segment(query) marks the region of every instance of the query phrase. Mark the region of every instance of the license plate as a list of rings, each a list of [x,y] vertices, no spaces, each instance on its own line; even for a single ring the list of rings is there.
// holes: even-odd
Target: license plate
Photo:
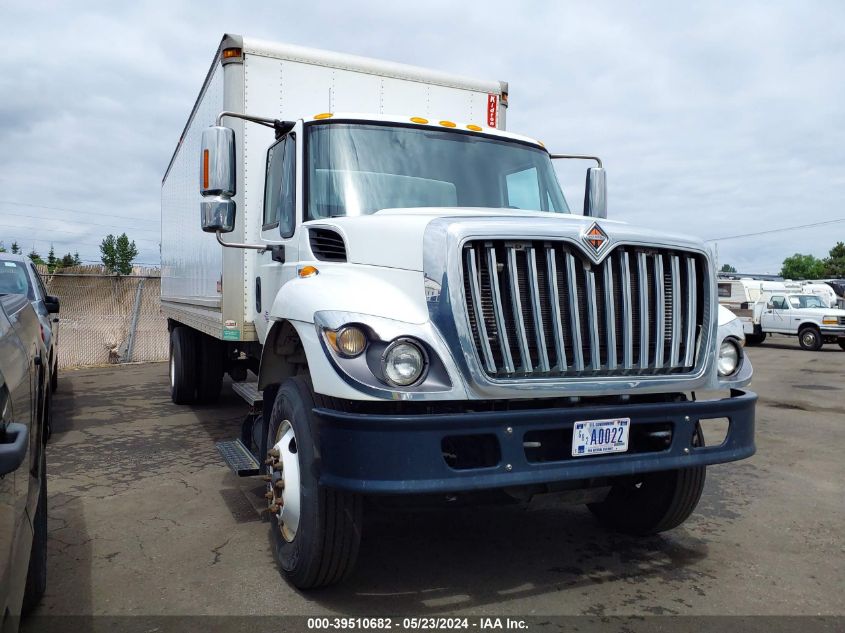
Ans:
[[[624,452],[628,451],[628,435],[630,423],[630,418],[581,421],[576,421],[573,428],[572,447],[572,457],[591,455]]]

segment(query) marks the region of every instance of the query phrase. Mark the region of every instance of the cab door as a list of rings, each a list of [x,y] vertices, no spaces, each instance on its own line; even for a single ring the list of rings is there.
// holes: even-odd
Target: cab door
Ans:
[[[264,341],[269,330],[272,305],[281,286],[295,277],[297,264],[299,260],[298,243],[300,235],[298,219],[301,215],[302,185],[301,163],[302,149],[302,124],[300,120],[290,132],[275,142],[268,150],[267,154],[262,231],[262,241],[271,246],[270,250],[257,254],[253,312],[254,321],[259,340]]]
[[[774,332],[789,333],[790,323],[788,318],[789,306],[785,296],[779,295],[773,295],[769,301],[767,307],[763,312],[761,316],[761,326],[764,331],[769,332]]]

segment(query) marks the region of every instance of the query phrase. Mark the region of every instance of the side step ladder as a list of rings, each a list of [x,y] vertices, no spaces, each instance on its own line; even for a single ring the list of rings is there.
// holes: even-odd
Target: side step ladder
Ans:
[[[217,442],[216,447],[224,461],[237,476],[242,477],[249,477],[259,474],[260,470],[260,465],[251,452],[243,443],[239,438],[235,440]]]
[[[234,440],[217,442],[216,447],[224,461],[238,477],[248,477],[258,475],[261,470],[261,466],[243,440],[251,441],[252,426],[257,417],[261,415],[263,396],[262,392],[257,389],[257,383],[244,381],[232,383],[233,390],[246,401],[249,407],[249,411],[242,426],[242,438]]]

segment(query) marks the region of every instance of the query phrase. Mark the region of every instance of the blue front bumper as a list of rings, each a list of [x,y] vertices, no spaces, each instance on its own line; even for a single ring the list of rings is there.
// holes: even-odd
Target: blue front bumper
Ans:
[[[564,408],[436,414],[382,415],[352,413],[320,408],[314,410],[320,421],[321,483],[327,486],[371,494],[447,493],[627,475],[734,461],[749,457],[755,453],[754,435],[756,394],[735,389],[729,397],[721,400],[591,406]],[[658,450],[580,457],[569,457],[572,428],[576,421],[618,418],[631,419],[630,433],[660,425],[671,430],[671,440]],[[499,458],[495,465],[460,470],[449,466],[443,455],[443,440],[462,436],[484,436],[497,445]],[[550,432],[559,439],[561,451],[555,461],[534,461],[524,446],[526,433]],[[730,423],[724,442],[717,446],[698,447],[692,445],[696,421],[726,417]]]

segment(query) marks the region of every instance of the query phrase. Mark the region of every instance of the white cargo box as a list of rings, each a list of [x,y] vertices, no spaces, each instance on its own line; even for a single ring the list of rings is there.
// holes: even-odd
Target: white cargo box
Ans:
[[[221,339],[249,341],[257,339],[249,308],[254,296],[253,251],[225,248],[200,228],[199,158],[201,133],[224,110],[283,120],[307,119],[320,112],[354,112],[381,115],[399,115],[465,121],[504,129],[507,103],[507,83],[475,80],[411,66],[228,35],[222,41],[162,181],[161,307],[167,317]],[[274,140],[273,130],[227,118],[224,124],[235,129],[237,154],[237,225],[227,242],[257,242],[261,229],[266,152]]]

